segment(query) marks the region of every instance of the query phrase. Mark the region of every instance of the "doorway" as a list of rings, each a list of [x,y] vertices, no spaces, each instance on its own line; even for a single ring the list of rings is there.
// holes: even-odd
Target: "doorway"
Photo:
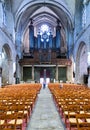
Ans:
[[[46,82],[44,78],[40,78],[40,82],[42,85],[43,86],[44,81],[46,85],[47,88],[48,84],[49,82],[50,84],[50,78],[46,78]]]
[[[45,68],[43,68],[40,72],[40,83],[43,85],[45,83],[47,87],[48,83],[50,83],[50,70]]]
[[[54,67],[35,67],[34,70],[35,76],[34,74],[35,78],[34,76],[35,80],[35,81],[39,81],[41,83],[45,82],[44,81],[45,78],[45,81],[48,85],[49,82],[53,82],[53,81],[55,78],[55,72],[56,68]]]

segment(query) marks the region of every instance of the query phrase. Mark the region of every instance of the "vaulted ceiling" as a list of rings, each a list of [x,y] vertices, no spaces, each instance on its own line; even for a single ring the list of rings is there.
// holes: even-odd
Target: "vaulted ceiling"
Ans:
[[[34,26],[37,26],[42,23],[45,22],[51,25],[52,26],[56,26],[57,24],[57,20],[59,20],[61,24],[64,27],[62,28],[67,28],[68,25],[70,27],[68,28],[73,28],[73,20],[74,16],[73,15],[75,4],[75,0],[72,1],[74,2],[70,2],[73,0],[18,0],[20,1],[16,0],[12,0],[13,13],[15,18],[15,27],[17,32],[19,32],[23,33],[27,28],[30,23],[30,19],[33,19],[33,22]],[[72,4],[72,6],[69,5]],[[72,8],[73,6],[73,10]]]

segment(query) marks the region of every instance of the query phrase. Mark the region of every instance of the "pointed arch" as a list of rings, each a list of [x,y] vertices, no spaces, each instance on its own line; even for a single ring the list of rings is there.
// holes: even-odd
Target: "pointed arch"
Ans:
[[[76,82],[84,83],[84,74],[87,74],[87,48],[86,43],[82,41],[79,45],[77,52],[76,59],[76,78],[75,76]]]

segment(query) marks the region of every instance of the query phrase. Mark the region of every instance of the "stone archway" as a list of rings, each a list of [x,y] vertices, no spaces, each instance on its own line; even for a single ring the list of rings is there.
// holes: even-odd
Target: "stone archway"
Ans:
[[[76,70],[75,79],[77,83],[82,83],[83,85],[84,81],[84,75],[87,74],[87,47],[85,43],[83,42],[81,42],[78,49],[76,59]]]
[[[12,56],[10,48],[8,44],[4,44],[2,48],[2,85],[12,84],[13,80],[12,77],[13,79],[13,66],[12,57],[10,56]]]

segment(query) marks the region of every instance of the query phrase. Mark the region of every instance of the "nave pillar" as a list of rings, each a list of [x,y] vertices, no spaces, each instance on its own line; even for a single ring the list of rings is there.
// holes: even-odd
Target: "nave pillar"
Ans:
[[[16,81],[15,81],[17,85],[19,83],[21,79],[19,78],[22,77],[21,75],[24,75],[22,74],[23,70],[21,66],[20,68],[19,61],[19,57],[17,55],[16,60],[16,76],[15,74]]]
[[[90,89],[90,69],[89,67],[89,71],[88,82],[88,86]]]
[[[90,87],[90,52],[88,52],[88,87]]]
[[[2,85],[2,52],[0,52],[0,88]]]
[[[15,79],[14,75],[16,68],[15,62],[11,59],[9,60],[8,61],[9,70],[8,74],[9,72],[8,79],[8,83],[6,84],[15,84]]]
[[[73,71],[73,67],[71,66],[67,66],[67,81],[70,82],[74,83]]]
[[[34,65],[32,65],[32,80],[34,80]]]
[[[56,81],[58,81],[58,65],[56,65]]]

